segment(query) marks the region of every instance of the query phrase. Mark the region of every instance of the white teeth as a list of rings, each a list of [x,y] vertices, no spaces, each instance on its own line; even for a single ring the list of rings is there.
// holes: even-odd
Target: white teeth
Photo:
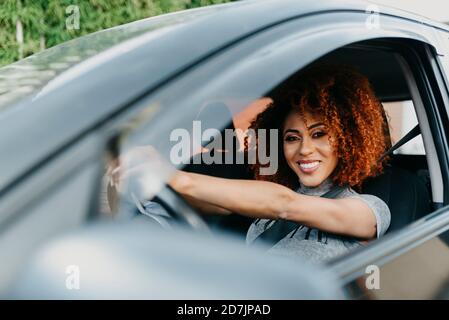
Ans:
[[[314,161],[316,162],[306,163],[301,163],[299,164],[301,168],[308,169],[316,167],[319,163],[318,161]]]

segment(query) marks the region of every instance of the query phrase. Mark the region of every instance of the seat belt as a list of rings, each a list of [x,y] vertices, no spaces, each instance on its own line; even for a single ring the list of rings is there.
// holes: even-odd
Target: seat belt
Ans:
[[[386,156],[390,155],[396,150],[417,136],[422,133],[421,132],[419,126],[419,124],[418,124],[412,129],[403,137],[393,146],[386,152],[381,156],[380,160],[383,160]]]
[[[264,231],[254,240],[253,244],[268,244],[272,247],[285,237],[291,232],[295,229],[301,225],[294,222],[289,221],[285,220],[276,220],[269,228]],[[344,191],[345,187],[338,186],[331,189],[320,197],[332,199],[337,197],[340,193]]]

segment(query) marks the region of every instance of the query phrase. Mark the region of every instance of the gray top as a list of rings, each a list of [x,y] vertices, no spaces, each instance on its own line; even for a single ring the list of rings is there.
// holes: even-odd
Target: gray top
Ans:
[[[299,226],[267,251],[272,254],[304,258],[314,263],[320,263],[348,252],[353,249],[364,245],[358,239],[332,234],[302,225],[297,225]],[[357,198],[363,200],[372,210],[375,216],[377,223],[377,238],[383,235],[387,230],[390,224],[391,215],[388,206],[379,198],[375,196],[366,194],[359,194],[351,188],[347,186],[336,198]],[[251,244],[263,231],[272,226],[275,220],[263,219],[259,219],[254,221],[248,231],[246,239],[247,244]],[[320,196],[329,191],[332,187],[332,182],[328,179],[317,187],[309,188],[311,187],[300,186],[297,191],[299,193],[312,196]]]

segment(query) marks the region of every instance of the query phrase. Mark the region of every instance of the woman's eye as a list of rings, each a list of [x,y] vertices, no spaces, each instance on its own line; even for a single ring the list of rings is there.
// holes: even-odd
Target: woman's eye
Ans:
[[[299,138],[295,136],[287,136],[286,138],[285,136],[285,141],[289,142],[294,141],[300,140],[299,139]]]
[[[312,137],[315,138],[320,138],[326,135],[326,132],[318,131],[320,132],[316,132],[312,134]]]

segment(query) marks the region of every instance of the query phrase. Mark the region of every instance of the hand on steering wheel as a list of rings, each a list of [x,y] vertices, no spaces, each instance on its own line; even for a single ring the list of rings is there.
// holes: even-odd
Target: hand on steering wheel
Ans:
[[[109,193],[116,192],[118,198],[125,198],[135,206],[139,212],[155,220],[164,227],[167,227],[166,221],[144,205],[150,199],[162,206],[172,219],[179,223],[187,225],[197,230],[209,231],[209,228],[203,219],[182,196],[166,183],[171,176],[176,173],[176,169],[169,165],[165,159],[151,146],[133,148],[122,156],[108,168],[107,173],[110,178],[110,185],[108,188],[108,198],[115,198],[109,197]]]

